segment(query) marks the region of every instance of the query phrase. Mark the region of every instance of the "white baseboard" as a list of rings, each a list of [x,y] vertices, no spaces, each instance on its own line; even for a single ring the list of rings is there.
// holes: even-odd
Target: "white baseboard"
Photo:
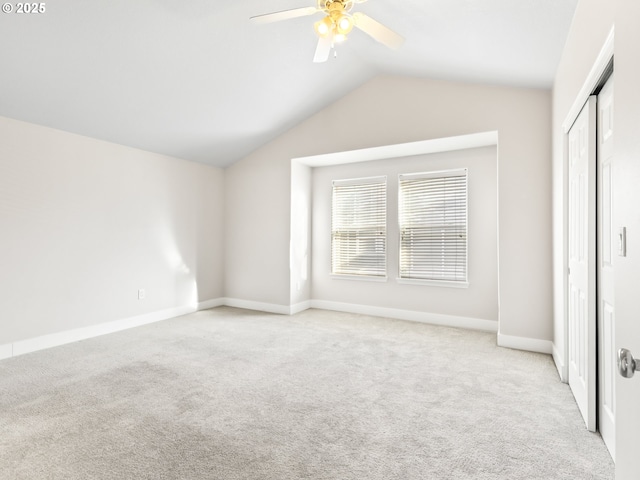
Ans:
[[[552,354],[552,341],[521,337],[511,336],[498,333],[497,340],[498,346],[521,350],[547,354]]]
[[[274,304],[231,298],[223,298],[224,305],[232,307],[265,312],[286,315],[291,315],[291,306]]]
[[[13,355],[13,345],[11,344],[6,344],[4,345],[0,345],[0,360],[11,358]]]
[[[290,315],[294,315],[301,312],[311,308],[311,300],[306,300],[308,301],[304,301],[297,304],[291,305],[290,310]]]
[[[568,383],[568,371],[567,366],[564,361],[564,355],[560,352],[555,344],[552,344],[552,356],[560,377],[561,381],[564,383]]]
[[[191,313],[196,309],[192,306],[182,306],[118,320],[56,333],[41,336],[29,339],[18,341],[13,343],[13,356],[29,353],[74,342],[148,324]]]
[[[145,325],[191,313],[198,310],[224,305],[223,299],[214,299],[199,303],[196,307],[191,305],[171,308],[136,316],[90,326],[55,333],[18,341],[12,344],[0,345],[0,359],[8,358],[70,343]]]
[[[213,299],[206,301],[205,301],[198,303],[197,308],[198,311],[203,310],[214,308],[225,305],[224,298],[216,298],[218,299]]]
[[[274,304],[231,298],[224,298],[222,305],[238,308],[277,314],[288,315],[294,315],[310,308],[311,308],[311,301],[305,301],[295,304],[287,306],[288,305],[282,305]]]
[[[445,326],[493,332],[498,332],[498,322],[489,320],[398,309],[319,300],[311,300],[288,306],[228,298],[219,298],[201,302],[196,305],[177,307],[91,326],[45,335],[0,346],[0,360],[107,334],[164,320],[191,313],[195,311],[218,307],[222,305],[285,315],[292,315],[313,308],[391,318]],[[498,346],[543,353],[553,354],[562,379],[565,367],[558,352],[550,341],[503,335],[498,333]]]
[[[451,327],[463,328],[477,330],[492,332],[498,332],[498,322],[488,320],[415,311],[371,306],[319,300],[311,300],[310,303],[311,308],[345,312],[398,319]]]

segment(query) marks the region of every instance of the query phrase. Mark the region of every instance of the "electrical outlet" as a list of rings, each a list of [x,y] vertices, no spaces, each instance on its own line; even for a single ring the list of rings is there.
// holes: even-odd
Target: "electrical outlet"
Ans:
[[[139,289],[138,292],[138,299],[141,300],[145,299],[146,298],[146,294],[145,289]]]

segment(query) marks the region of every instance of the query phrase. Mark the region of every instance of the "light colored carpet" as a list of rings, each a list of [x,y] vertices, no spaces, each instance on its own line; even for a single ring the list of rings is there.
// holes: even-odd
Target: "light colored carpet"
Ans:
[[[416,479],[613,479],[613,464],[600,437],[585,429],[568,387],[560,382],[550,356],[497,348],[495,335],[357,315],[310,310],[290,318],[223,307],[0,362],[0,479],[243,479],[401,480]]]

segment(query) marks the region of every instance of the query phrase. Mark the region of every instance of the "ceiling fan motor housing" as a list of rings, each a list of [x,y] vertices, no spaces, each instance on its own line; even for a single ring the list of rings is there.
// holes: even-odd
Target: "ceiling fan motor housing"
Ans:
[[[327,13],[331,11],[332,6],[335,8],[339,8],[346,12],[350,11],[353,6],[353,0],[318,0],[318,8],[323,10],[327,12]]]

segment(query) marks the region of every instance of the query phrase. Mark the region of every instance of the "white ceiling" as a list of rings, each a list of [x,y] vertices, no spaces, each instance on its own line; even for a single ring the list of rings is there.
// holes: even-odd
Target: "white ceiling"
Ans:
[[[354,31],[326,64],[312,64],[316,41],[312,25],[321,15],[256,26],[247,21],[251,15],[314,5],[316,0],[45,0],[45,14],[0,14],[0,115],[151,151],[224,167],[241,158],[378,74],[407,75],[507,85],[550,88],[577,0],[370,0],[355,7],[407,38],[401,50],[391,51],[359,31]]]

